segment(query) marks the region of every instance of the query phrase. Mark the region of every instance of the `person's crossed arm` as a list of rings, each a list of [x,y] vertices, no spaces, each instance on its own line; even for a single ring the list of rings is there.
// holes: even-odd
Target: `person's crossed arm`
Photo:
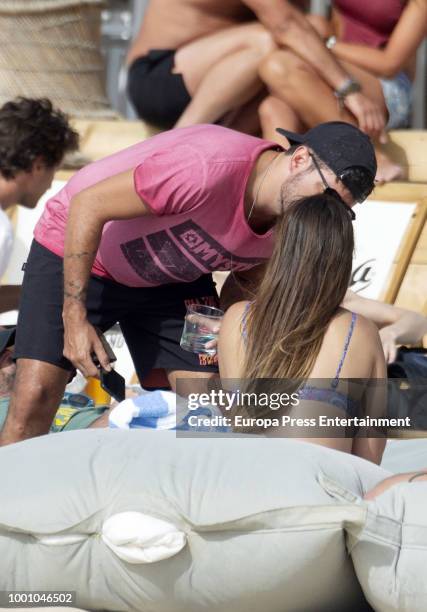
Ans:
[[[287,0],[242,0],[254,12],[258,19],[272,34],[278,46],[289,49],[314,68],[315,70],[334,91],[339,90],[351,77],[342,66],[332,52],[327,49],[323,40],[302,12],[296,8]],[[355,117],[360,128],[371,136],[385,140],[384,128],[386,119],[383,112],[377,104],[361,92],[356,92],[345,97],[344,102],[345,106]]]
[[[374,322],[380,330],[379,332],[385,356],[387,362],[390,363],[395,360],[399,344],[417,344],[427,332],[427,317],[415,312],[387,304],[376,300],[365,298],[349,290],[346,295],[344,300],[343,305],[347,309],[362,315]]]
[[[63,311],[64,333],[64,355],[86,376],[97,376],[98,371],[91,358],[91,354],[95,353],[102,367],[107,370],[111,369],[107,355],[93,326],[87,321],[86,296],[92,267],[101,239],[103,227],[108,221],[132,219],[152,213],[135,191],[133,175],[135,171],[131,170],[106,179],[74,196],[71,200],[66,232],[64,256],[64,302]]]

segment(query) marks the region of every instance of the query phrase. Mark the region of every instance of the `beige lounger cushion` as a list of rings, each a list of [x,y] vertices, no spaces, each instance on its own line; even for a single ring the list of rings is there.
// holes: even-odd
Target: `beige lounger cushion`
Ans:
[[[356,457],[310,444],[284,439],[199,437],[178,437],[171,431],[85,430],[38,438],[0,449],[0,590],[30,590],[77,591],[76,606],[88,610],[156,612],[320,612],[366,610],[366,604],[345,547],[343,522],[360,520],[360,506],[333,499],[318,482],[322,472],[358,497],[390,473]],[[102,538],[107,519],[124,512],[138,512],[167,522],[186,536],[183,547],[168,558],[150,563],[125,562]]]
[[[370,502],[364,501],[339,485],[321,476],[320,482],[333,497],[346,505],[353,500],[359,511],[359,515],[354,510],[354,515],[345,525],[347,536],[347,546],[352,558],[357,576],[367,599],[376,612],[424,612],[427,608],[427,482],[421,480],[396,484]],[[425,469],[427,465],[427,445],[425,440],[389,442],[384,463],[395,471],[405,472]]]
[[[427,610],[427,482],[415,482],[396,485],[368,504],[368,512],[364,528],[360,531],[356,528],[349,528],[348,544],[358,578],[369,602],[377,612],[422,612]]]

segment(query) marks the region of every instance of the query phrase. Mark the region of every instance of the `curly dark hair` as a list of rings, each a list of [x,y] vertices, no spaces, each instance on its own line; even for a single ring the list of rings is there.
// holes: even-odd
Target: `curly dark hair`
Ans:
[[[65,153],[77,150],[79,143],[79,136],[69,125],[67,116],[59,110],[54,108],[50,100],[46,99],[32,99],[21,97],[3,104],[0,110],[0,173],[7,179],[14,178],[19,171],[30,171],[36,158],[41,157],[48,168],[60,164]]]

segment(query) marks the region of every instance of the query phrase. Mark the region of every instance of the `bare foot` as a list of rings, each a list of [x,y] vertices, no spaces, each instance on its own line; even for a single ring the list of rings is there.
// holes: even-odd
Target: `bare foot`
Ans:
[[[391,181],[405,178],[404,169],[399,165],[394,162],[386,155],[382,152],[376,149],[377,168],[376,183],[383,184]]]

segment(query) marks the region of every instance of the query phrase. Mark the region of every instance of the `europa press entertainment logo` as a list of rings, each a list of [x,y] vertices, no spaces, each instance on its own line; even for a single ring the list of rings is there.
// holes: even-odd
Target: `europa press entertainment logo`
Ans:
[[[350,284],[350,288],[355,292],[359,292],[364,290],[369,287],[372,283],[376,273],[375,267],[376,263],[376,259],[372,258],[365,261],[359,264],[352,272]]]

